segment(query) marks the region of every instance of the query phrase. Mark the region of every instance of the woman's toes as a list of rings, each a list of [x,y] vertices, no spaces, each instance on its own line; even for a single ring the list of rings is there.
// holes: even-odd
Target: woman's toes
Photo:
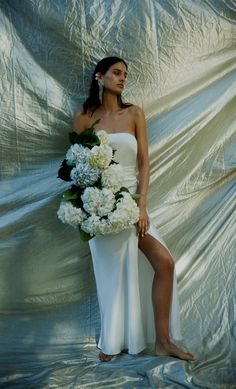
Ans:
[[[99,354],[99,359],[103,362],[109,362],[112,358],[114,356],[110,355],[104,354],[101,350]]]

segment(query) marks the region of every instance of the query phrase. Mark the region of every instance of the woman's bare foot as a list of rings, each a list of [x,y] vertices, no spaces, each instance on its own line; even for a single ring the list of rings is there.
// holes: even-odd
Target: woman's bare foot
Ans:
[[[105,354],[101,351],[100,350],[99,357],[100,361],[105,362],[109,362],[113,357],[113,355],[109,355]]]
[[[187,353],[182,350],[179,348],[174,344],[169,341],[167,342],[165,342],[156,344],[155,350],[155,354],[158,356],[170,356],[178,358],[184,360],[189,361],[193,361],[197,359],[190,353]]]

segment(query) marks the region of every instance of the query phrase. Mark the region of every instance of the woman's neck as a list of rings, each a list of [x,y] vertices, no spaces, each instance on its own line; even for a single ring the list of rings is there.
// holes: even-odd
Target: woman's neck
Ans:
[[[106,91],[106,92],[103,93],[103,99],[101,107],[105,112],[107,114],[113,114],[117,112],[120,108],[118,104],[117,97],[117,95],[112,94]]]

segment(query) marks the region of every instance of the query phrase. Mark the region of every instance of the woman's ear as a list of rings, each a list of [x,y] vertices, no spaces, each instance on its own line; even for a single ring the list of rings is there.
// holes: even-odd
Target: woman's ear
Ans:
[[[95,80],[102,80],[103,77],[101,72],[97,72],[95,75]]]

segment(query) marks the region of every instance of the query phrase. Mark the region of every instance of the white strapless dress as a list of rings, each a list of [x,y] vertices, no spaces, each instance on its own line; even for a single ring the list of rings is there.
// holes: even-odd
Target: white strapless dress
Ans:
[[[154,318],[152,304],[152,284],[154,272],[149,262],[138,248],[138,238],[135,227],[125,230],[118,234],[95,237],[89,241],[95,275],[101,320],[101,331],[98,346],[104,353],[111,355],[119,354],[123,349],[128,349],[129,354],[137,354],[149,346],[154,346],[155,340]],[[116,150],[116,159],[124,167],[125,179],[124,185],[128,187],[132,193],[136,193],[137,183],[137,142],[135,136],[124,132],[120,133],[109,134],[111,144]],[[172,340],[180,340],[181,336],[176,277],[174,279],[170,319],[170,333]],[[165,245],[155,227],[151,224],[149,234]]]

